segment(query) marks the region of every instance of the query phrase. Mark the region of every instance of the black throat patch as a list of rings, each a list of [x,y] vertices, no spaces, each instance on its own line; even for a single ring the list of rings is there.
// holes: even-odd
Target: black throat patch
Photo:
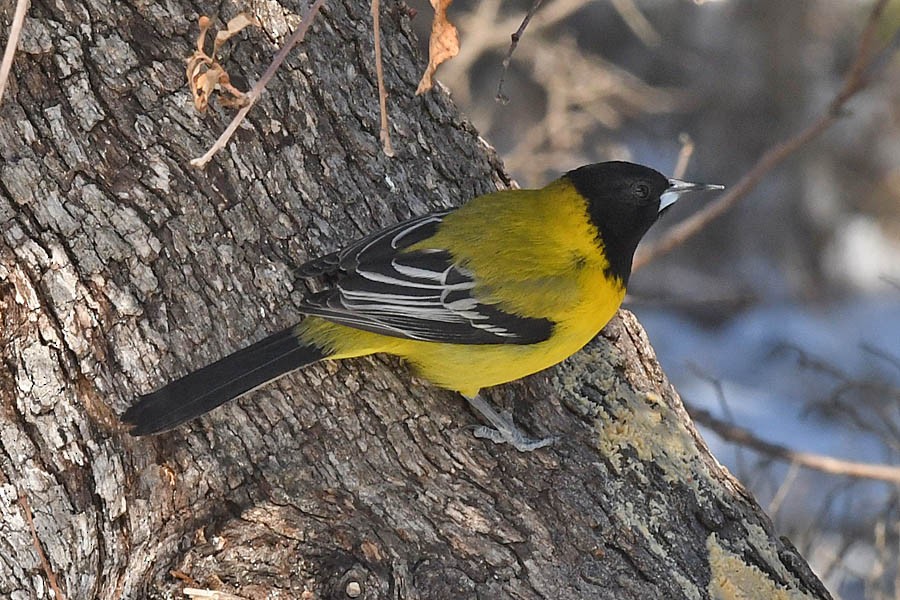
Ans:
[[[609,162],[586,166],[569,172],[566,176],[586,202],[588,216],[598,233],[598,246],[602,248],[609,265],[606,271],[606,276],[619,280],[623,286],[627,285],[631,272],[634,253],[641,239],[658,218],[659,195],[668,185],[667,180],[660,174],[648,168],[628,163]],[[651,197],[643,201],[635,200],[634,191],[636,183],[649,183]]]

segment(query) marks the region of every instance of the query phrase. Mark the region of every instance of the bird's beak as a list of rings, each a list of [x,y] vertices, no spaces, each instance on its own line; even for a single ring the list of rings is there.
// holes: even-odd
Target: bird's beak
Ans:
[[[698,191],[717,190],[721,190],[725,189],[724,185],[691,183],[676,179],[668,179],[670,187],[661,195],[659,213],[673,204],[684,194]]]

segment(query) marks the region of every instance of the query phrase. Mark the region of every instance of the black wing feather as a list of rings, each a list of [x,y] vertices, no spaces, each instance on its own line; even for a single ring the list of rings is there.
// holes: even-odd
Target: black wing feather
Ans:
[[[340,252],[335,252],[330,254],[322,256],[306,263],[297,268],[297,275],[301,278],[306,279],[318,277],[336,272],[340,264]]]
[[[338,273],[336,286],[307,298],[301,308],[306,313],[352,327],[385,335],[427,341],[463,344],[533,344],[549,339],[554,323],[546,319],[526,317],[506,312],[496,306],[479,300],[473,295],[476,285],[473,274],[457,263],[451,253],[439,248],[409,251],[408,248],[434,235],[447,211],[418,217],[372,234],[341,251],[308,263],[300,268],[301,273]]]

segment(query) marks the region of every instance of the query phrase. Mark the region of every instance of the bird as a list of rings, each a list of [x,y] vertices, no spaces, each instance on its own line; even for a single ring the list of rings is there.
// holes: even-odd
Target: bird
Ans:
[[[637,244],[657,220],[682,194],[724,188],[720,185],[700,184],[669,178],[649,167],[622,161],[594,163],[571,170],[542,188],[504,190],[477,196],[460,207],[418,216],[375,232],[339,250],[299,266],[298,275],[305,278],[330,277],[330,286],[305,298],[300,305],[301,321],[141,397],[121,417],[133,436],[166,432],[299,368],[323,360],[337,360],[382,353],[398,356],[432,384],[461,393],[491,426],[475,427],[475,435],[527,452],[550,444],[554,438],[532,438],[517,428],[509,412],[496,410],[478,391],[533,374],[563,361],[593,339],[615,314],[624,299]]]

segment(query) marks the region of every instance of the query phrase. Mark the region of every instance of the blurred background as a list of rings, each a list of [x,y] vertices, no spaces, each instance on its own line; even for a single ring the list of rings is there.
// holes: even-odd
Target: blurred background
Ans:
[[[893,45],[878,63],[874,81],[847,104],[845,117],[778,167],[734,209],[669,254],[652,262],[632,277],[627,304],[646,327],[663,366],[689,406],[789,449],[860,462],[900,466],[900,56],[896,39],[900,18],[900,0],[890,1],[876,39]],[[460,30],[461,54],[440,67],[436,74],[522,187],[538,186],[581,164],[614,159],[633,160],[671,174],[688,139],[694,148],[684,179],[734,185],[765,151],[803,129],[827,109],[853,59],[872,2],[851,0],[544,0],[519,43],[504,79],[505,104],[495,100],[510,39],[533,2],[518,0],[456,0],[448,15]],[[837,598],[900,599],[900,485],[851,476],[828,474],[732,444],[700,426],[715,454],[751,489],[783,534],[789,536]],[[716,198],[712,194],[678,203],[653,230],[653,238]],[[432,12],[428,2],[416,0],[414,24],[419,29],[425,56]]]

